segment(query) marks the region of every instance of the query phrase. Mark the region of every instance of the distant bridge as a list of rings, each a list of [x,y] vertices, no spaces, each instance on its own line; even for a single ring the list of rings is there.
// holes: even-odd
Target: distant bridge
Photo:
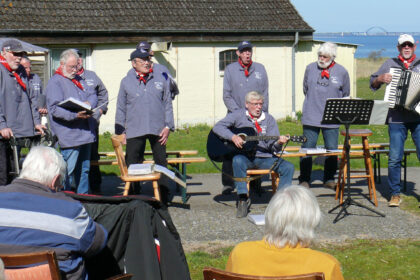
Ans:
[[[363,32],[330,32],[316,33],[317,36],[322,36],[326,37],[331,36],[331,37],[344,36],[393,36],[398,36],[405,33],[408,33],[414,36],[419,36],[420,32],[389,32],[384,28],[380,26],[372,26],[365,31]]]

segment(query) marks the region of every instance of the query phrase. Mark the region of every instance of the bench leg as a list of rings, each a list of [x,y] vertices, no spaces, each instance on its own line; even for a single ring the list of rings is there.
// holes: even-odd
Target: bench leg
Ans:
[[[158,183],[155,179],[153,182],[154,195],[155,197],[159,202],[161,200],[160,195],[160,193]]]
[[[186,203],[188,199],[187,198],[187,187],[181,187],[182,201],[184,204]],[[186,184],[187,179],[186,168],[186,163],[182,163],[182,179]]]
[[[130,186],[131,185],[130,182],[126,182],[125,184],[123,196],[127,196],[129,192]]]

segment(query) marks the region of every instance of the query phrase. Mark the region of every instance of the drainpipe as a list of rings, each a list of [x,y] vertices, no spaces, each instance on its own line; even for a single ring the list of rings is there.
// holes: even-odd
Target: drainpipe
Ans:
[[[299,32],[296,32],[295,35],[295,40],[292,46],[292,118],[295,119],[296,119],[296,88],[295,84],[296,74],[296,63],[295,54],[296,50],[299,40]]]

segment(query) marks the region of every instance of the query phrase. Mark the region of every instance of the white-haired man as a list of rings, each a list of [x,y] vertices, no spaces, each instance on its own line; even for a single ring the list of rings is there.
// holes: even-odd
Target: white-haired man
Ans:
[[[4,42],[1,49],[0,62],[0,156],[0,185],[5,185],[10,182],[9,173],[11,169],[10,161],[12,157],[12,153],[10,149],[9,140],[12,137],[19,138],[34,137],[36,131],[42,134],[44,128],[40,123],[40,119],[37,110],[37,102],[36,97],[28,85],[25,70],[20,64],[22,57],[25,53],[21,43],[15,39],[11,39]]]
[[[248,92],[256,91],[262,94],[264,98],[264,107],[262,108],[264,112],[268,112],[269,102],[268,85],[268,78],[266,70],[263,64],[252,61],[253,51],[253,47],[254,47],[250,41],[241,41],[238,46],[236,53],[238,57],[238,61],[232,63],[227,66],[224,71],[223,90],[223,100],[227,108],[229,113],[242,109],[245,109],[245,97]],[[223,189],[222,190],[222,194],[230,194],[233,189],[233,182],[230,177],[233,173],[231,160],[224,160],[222,167],[223,171],[222,178]],[[251,185],[252,187],[261,185],[259,179],[257,182],[253,181]]]
[[[265,235],[263,239],[259,241],[253,241],[243,242],[237,245],[230,254],[225,270],[236,273],[263,276],[287,276],[320,272],[324,273],[325,280],[340,280],[344,279],[341,271],[339,262],[332,256],[326,253],[310,249],[309,246],[314,238],[315,230],[321,219],[321,212],[318,204],[316,198],[310,190],[302,186],[292,185],[281,189],[273,196],[265,212]]]
[[[315,148],[317,143],[320,131],[322,131],[325,147],[327,149],[333,150],[338,148],[338,141],[339,125],[325,125],[321,123],[325,105],[328,98],[342,98],[350,95],[350,84],[349,75],[346,69],[342,66],[335,62],[337,47],[334,43],[328,42],[324,42],[320,47],[318,51],[318,60],[308,65],[305,71],[303,83],[303,92],[305,96],[302,113],[303,134],[308,139],[302,146],[302,148]],[[331,188],[335,187],[334,177],[337,169],[337,156],[330,156],[325,159],[323,181],[325,186]],[[299,183],[306,187],[310,187],[312,167],[312,157],[302,157],[300,160],[300,170]]]
[[[279,130],[276,121],[270,114],[263,112],[264,100],[263,95],[255,91],[250,91],[245,98],[245,109],[235,111],[229,114],[215,125],[213,129],[214,133],[224,139],[232,141],[238,149],[243,149],[243,139],[232,131],[233,128],[253,128],[258,136],[262,136],[266,135],[271,136],[278,136],[278,140],[271,140],[259,141],[256,148],[256,153],[251,155],[245,154],[238,154],[233,157],[233,175],[237,178],[246,178],[247,169],[252,168],[269,169],[271,168],[280,175],[280,180],[278,188],[291,184],[294,171],[294,167],[292,163],[276,157],[273,153],[279,151],[282,145],[288,141],[287,136],[280,136]],[[238,200],[237,218],[247,217],[249,205],[247,186],[245,181],[235,181],[235,186],[237,190]]]
[[[95,129],[95,136],[96,140],[92,143],[91,148],[91,160],[99,160],[98,147],[99,149],[99,128],[100,120],[101,116],[107,112],[108,108],[108,92],[105,86],[101,80],[94,71],[88,70],[83,67],[83,61],[82,52],[76,48],[75,50],[79,56],[78,63],[78,70],[77,75],[81,77],[81,82],[83,86],[96,94],[98,99],[97,103],[99,108],[93,115],[93,118],[97,121]],[[94,165],[96,166],[91,166],[89,173],[89,185],[90,189],[93,194],[101,194],[101,184],[102,182],[100,170],[98,165]]]
[[[404,144],[408,135],[408,131],[411,131],[411,135],[416,146],[417,156],[420,160],[420,115],[414,112],[401,108],[389,109],[387,120],[390,145],[390,149],[388,162],[388,181],[391,197],[389,202],[389,206],[394,207],[398,207],[401,202],[400,191],[401,193],[401,166],[404,150]],[[388,84],[392,81],[392,76],[389,72],[391,67],[398,68],[405,70],[410,70],[414,72],[420,72],[420,59],[415,56],[416,45],[413,37],[407,33],[399,36],[397,48],[399,53],[398,57],[389,59],[385,61],[378,71],[371,75],[370,82],[370,88],[374,91],[378,90],[382,84]]]
[[[62,155],[67,164],[67,171],[65,185],[65,190],[71,190],[74,181],[77,192],[83,194],[89,193],[89,181],[90,159],[91,143],[95,142],[95,135],[96,121],[92,116],[85,111],[74,112],[61,107],[59,103],[69,98],[73,98],[88,104],[93,108],[97,105],[98,96],[88,88],[84,87],[81,82],[81,77],[76,75],[79,55],[73,49],[69,49],[62,52],[60,59],[60,65],[49,81],[46,88],[47,107],[48,109],[51,128],[54,134],[58,136],[58,141]]]
[[[66,165],[61,155],[53,148],[38,146],[31,149],[24,162],[19,178],[14,180],[11,184],[0,189],[0,202],[1,206],[0,213],[0,253],[5,254],[35,251],[54,250],[57,256],[61,273],[63,279],[87,279],[84,267],[84,258],[93,256],[101,251],[105,246],[107,239],[107,233],[105,229],[90,218],[81,203],[67,196],[62,192],[57,192],[61,187],[66,171]]]

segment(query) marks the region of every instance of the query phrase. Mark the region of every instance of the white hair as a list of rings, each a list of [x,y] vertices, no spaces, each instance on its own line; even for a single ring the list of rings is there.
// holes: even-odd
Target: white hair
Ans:
[[[74,49],[67,49],[62,52],[60,56],[60,63],[65,64],[66,64],[68,59],[71,57],[75,57],[77,61],[78,58],[79,60],[79,55],[78,55],[76,50]]]
[[[62,183],[65,177],[66,171],[66,164],[62,156],[54,149],[49,147],[41,146],[34,146],[30,151],[24,160],[22,169],[19,178],[26,179],[37,182],[46,186],[50,186],[53,180],[56,175],[60,175],[60,183]]]
[[[251,91],[246,94],[245,99],[246,102],[250,102],[252,100],[260,100],[264,101],[264,96],[260,93],[256,91]]]
[[[316,198],[310,190],[304,187],[296,185],[292,185],[281,189],[273,196],[265,212],[265,241],[269,244],[278,248],[281,248],[287,245],[294,247],[299,244],[304,247],[309,246],[314,237],[314,231],[321,221],[321,212]]]
[[[326,55],[331,57],[333,61],[336,57],[337,53],[337,45],[334,43],[330,42],[326,42],[322,44],[318,50],[318,55]]]

